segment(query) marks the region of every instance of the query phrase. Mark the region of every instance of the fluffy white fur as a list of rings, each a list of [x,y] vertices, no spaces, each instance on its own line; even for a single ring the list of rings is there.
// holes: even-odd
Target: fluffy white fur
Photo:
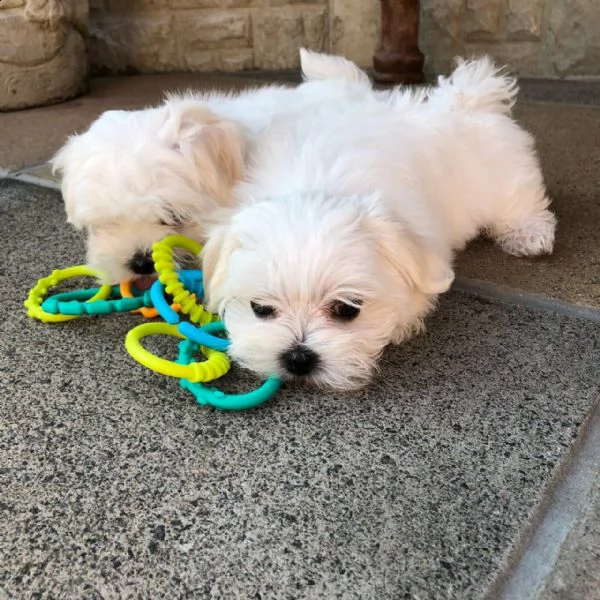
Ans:
[[[363,385],[375,370],[378,356],[388,343],[401,341],[422,327],[422,319],[453,281],[452,255],[483,230],[508,252],[520,256],[552,251],[555,224],[530,136],[509,117],[516,92],[515,81],[499,73],[488,59],[460,63],[453,75],[429,90],[414,92],[400,88],[389,92],[374,92],[365,74],[347,60],[303,51],[303,71],[309,81],[295,89],[267,88],[236,96],[174,97],[161,107],[135,112],[114,112],[103,115],[86,134],[72,138],[54,161],[63,174],[63,191],[70,223],[88,229],[89,260],[113,281],[131,276],[130,257],[173,230],[207,242],[203,257],[208,307],[222,313],[231,337],[233,359],[261,374],[303,379],[313,383],[347,389]],[[312,364],[303,364],[309,352]]]
[[[239,363],[260,373],[291,377],[285,359],[291,348],[318,356],[315,368],[301,377],[314,383],[346,389],[364,384],[376,367],[377,358],[388,342],[399,342],[421,327],[423,318],[453,281],[452,255],[480,232],[487,231],[509,254],[534,255],[552,250],[555,225],[531,138],[508,116],[516,94],[515,81],[498,73],[488,59],[460,63],[452,76],[426,92],[395,91],[384,95],[373,93],[361,75],[349,76],[347,60],[341,64],[349,87],[365,90],[364,96],[356,91],[342,104],[323,103],[318,109],[275,120],[256,148],[246,181],[236,188],[237,204],[226,221],[211,232],[204,257],[209,307],[224,317],[232,341],[231,354]],[[311,54],[302,58],[326,63],[305,69],[325,80],[341,63]],[[353,320],[336,319],[334,308],[341,303],[361,308]],[[252,304],[271,308],[267,317],[254,314]]]
[[[160,106],[143,110],[105,112],[83,134],[72,136],[52,161],[54,169],[62,174],[62,190],[69,223],[87,232],[88,263],[104,274],[106,281],[113,282],[137,276],[128,263],[137,252],[147,253],[154,242],[175,231],[203,242],[209,229],[216,221],[219,209],[233,204],[233,186],[244,177],[245,165],[258,139],[276,117],[303,111],[308,113],[323,101],[342,102],[353,92],[327,82],[314,88],[307,84],[294,88],[272,86],[249,90],[239,94],[220,93],[172,95]]]

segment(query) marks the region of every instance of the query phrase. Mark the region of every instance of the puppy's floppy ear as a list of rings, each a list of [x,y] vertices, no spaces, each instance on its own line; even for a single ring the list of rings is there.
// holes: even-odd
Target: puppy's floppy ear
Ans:
[[[229,121],[222,121],[204,127],[200,134],[200,141],[218,165],[222,174],[232,186],[244,176],[244,167],[243,144],[241,130],[239,126],[233,122]]]
[[[239,242],[230,225],[220,225],[211,232],[202,252],[203,275],[205,294],[205,305],[209,311],[219,313],[225,298],[224,290],[230,258],[234,252],[239,246]]]
[[[451,266],[450,259],[433,241],[412,234],[401,225],[380,214],[372,213],[369,216],[369,225],[375,237],[378,252],[386,268],[396,277],[401,279],[423,294],[428,295],[435,295],[448,291],[454,279],[454,273]]]
[[[200,101],[190,97],[184,98],[170,97],[165,104],[166,120],[158,135],[177,152],[192,159],[197,167],[204,183],[218,198],[244,176],[244,143],[241,126],[235,122],[220,118]]]

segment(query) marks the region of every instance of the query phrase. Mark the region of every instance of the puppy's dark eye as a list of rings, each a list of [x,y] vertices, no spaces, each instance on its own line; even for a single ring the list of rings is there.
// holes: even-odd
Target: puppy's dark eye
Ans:
[[[350,321],[355,319],[359,314],[361,309],[360,308],[362,301],[358,300],[354,300],[352,304],[341,301],[335,301],[330,306],[330,311],[333,318],[342,321]]]
[[[251,300],[251,307],[255,315],[260,318],[264,319],[273,317],[276,315],[276,311],[274,307],[267,305],[261,305]]]

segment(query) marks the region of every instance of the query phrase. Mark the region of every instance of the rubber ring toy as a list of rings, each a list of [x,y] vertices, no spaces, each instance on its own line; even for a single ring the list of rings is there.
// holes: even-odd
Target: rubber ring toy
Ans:
[[[42,308],[42,304],[49,289],[66,280],[78,277],[91,277],[98,278],[101,274],[93,268],[83,265],[53,271],[49,276],[39,279],[37,283],[30,291],[23,305],[27,308],[28,316],[48,323],[69,321],[78,318],[78,315],[55,314],[47,311]],[[104,300],[109,297],[112,292],[112,286],[108,285],[103,285],[85,302],[92,303],[98,300]]]
[[[157,309],[161,317],[168,323],[172,325],[178,325],[178,329],[181,334],[199,345],[223,352],[227,351],[230,345],[228,340],[211,334],[210,326],[215,324],[211,322],[200,328],[186,321],[182,322],[179,315],[169,306],[164,296],[164,285],[158,280],[152,286],[150,291],[153,304]],[[191,287],[200,299],[203,295],[203,290],[202,271],[189,270],[180,272],[179,276],[188,291]],[[224,333],[224,328],[214,330],[220,333]]]
[[[156,308],[152,306],[152,302],[149,294],[149,290],[145,290],[148,294],[148,303],[143,303],[139,306],[132,308],[132,312],[140,313],[144,318],[154,318],[159,316],[159,312]],[[132,291],[131,280],[120,282],[120,292],[123,299],[131,299],[135,298],[134,292]],[[173,310],[178,310],[181,308],[177,305],[173,305]]]
[[[250,392],[239,394],[227,394],[214,387],[210,387],[184,379],[179,380],[181,387],[192,393],[197,403],[214,407],[223,410],[244,410],[256,407],[264,403],[273,397],[281,387],[281,380],[276,377],[270,377],[258,388]],[[188,365],[193,359],[194,355],[202,346],[190,340],[186,339],[179,343],[179,357],[177,362]],[[223,333],[225,330],[223,322],[216,322],[205,326],[204,329],[212,333]]]
[[[89,288],[56,293],[42,302],[42,306],[50,301],[63,302],[88,302],[100,290],[99,286],[95,288]],[[119,287],[118,285],[112,285],[111,292],[109,298],[120,297]]]
[[[150,293],[153,305],[158,311],[161,317],[169,324],[176,324],[180,321],[180,317],[165,297],[165,290],[164,286],[160,280],[156,280],[150,288]],[[203,286],[203,275],[201,270],[184,270],[179,272],[179,278],[186,289],[191,290],[194,295],[194,300],[203,298],[204,291]]]
[[[202,252],[202,245],[182,235],[171,235],[153,245],[153,258],[159,281],[164,285],[166,292],[172,296],[175,302],[181,306],[181,313],[188,315],[193,323],[204,325],[214,320],[213,314],[206,311],[202,305],[196,302],[194,295],[186,289],[179,277],[173,259],[173,249],[177,247],[187,250],[191,253],[198,255]]]
[[[137,362],[150,369],[161,374],[188,380],[195,383],[211,381],[220,377],[227,373],[230,367],[230,361],[226,354],[207,348],[202,348],[202,352],[207,360],[202,362],[191,362],[186,365],[158,357],[147,350],[141,345],[141,339],[153,335],[166,335],[183,339],[183,335],[178,331],[177,326],[162,322],[157,323],[146,323],[139,325],[128,332],[125,341],[125,346],[128,352]]]
[[[120,296],[118,287],[113,286],[111,290],[111,296],[117,296],[112,298],[93,300],[95,289],[74,291],[57,294],[43,301],[42,307],[47,313],[78,316],[87,315],[94,316],[111,314],[117,312],[135,312],[142,307],[151,306],[151,299],[149,293],[129,298],[124,298]]]
[[[226,352],[231,344],[229,340],[211,334],[211,325],[221,325],[222,322],[213,322],[199,328],[188,322],[180,322],[178,325],[178,329],[181,334],[195,343],[218,351]]]

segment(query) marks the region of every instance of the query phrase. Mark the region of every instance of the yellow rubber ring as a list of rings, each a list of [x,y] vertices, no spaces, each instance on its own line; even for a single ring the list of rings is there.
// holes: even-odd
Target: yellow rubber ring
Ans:
[[[153,259],[160,281],[165,287],[165,291],[173,297],[175,303],[181,305],[181,312],[187,315],[193,323],[204,325],[212,321],[217,317],[204,309],[202,305],[197,303],[195,296],[184,287],[177,274],[173,257],[173,248],[178,247],[183,248],[194,254],[199,255],[202,250],[202,245],[187,237],[180,235],[171,235],[153,245]]]
[[[27,308],[28,316],[48,323],[59,322],[63,322],[79,318],[77,315],[65,315],[48,313],[42,309],[43,300],[49,289],[68,279],[85,276],[93,277],[97,278],[101,276],[99,272],[85,265],[80,265],[54,271],[48,276],[39,280],[35,286],[30,291],[24,305]],[[102,285],[96,294],[85,302],[92,302],[107,299],[110,295],[113,288],[109,285]]]
[[[126,337],[125,346],[128,352],[137,362],[150,369],[163,375],[185,379],[193,383],[212,381],[226,374],[230,368],[230,362],[226,354],[204,347],[200,348],[207,360],[202,362],[194,362],[184,365],[158,357],[147,350],[142,346],[141,341],[144,337],[155,335],[167,335],[181,339],[186,339],[178,330],[177,325],[172,325],[162,322],[156,323],[145,323],[138,326],[129,331]]]

